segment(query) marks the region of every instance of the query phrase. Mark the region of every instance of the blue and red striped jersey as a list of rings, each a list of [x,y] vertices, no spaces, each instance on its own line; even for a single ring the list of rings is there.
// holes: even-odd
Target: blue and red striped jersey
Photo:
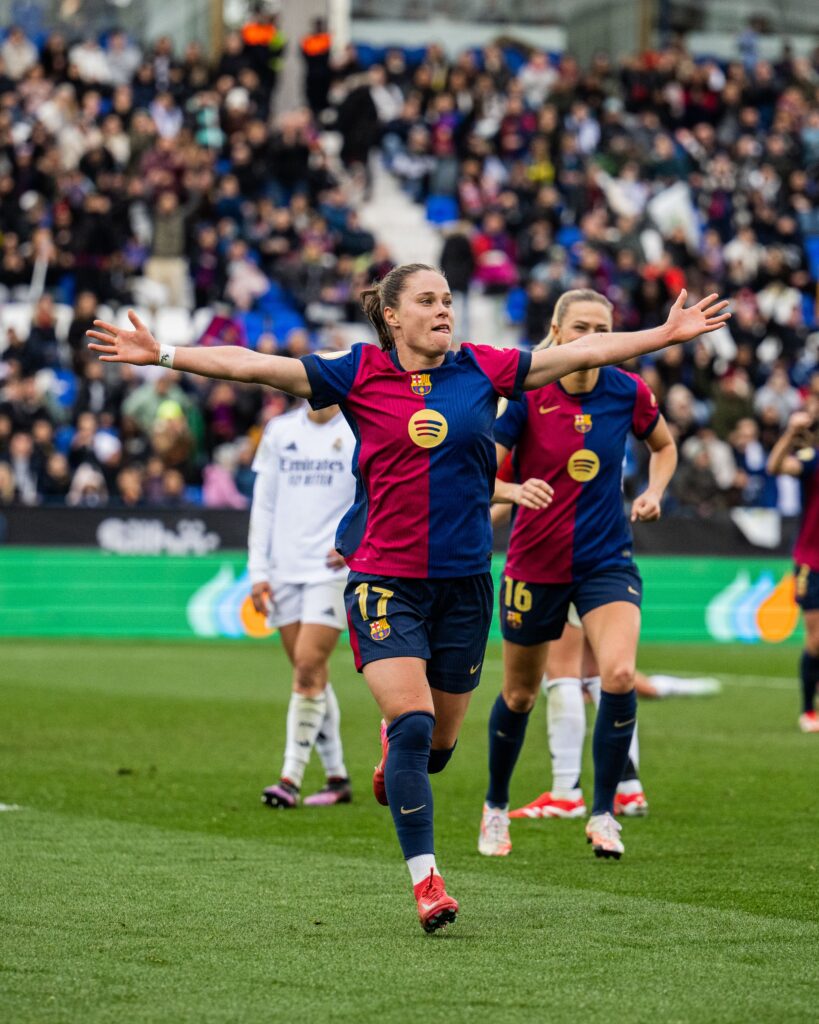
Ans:
[[[816,448],[808,447],[800,450],[796,455],[802,466],[802,473],[800,478],[802,505],[802,514],[799,532],[794,550],[794,560],[801,565],[807,565],[813,572],[819,572],[819,471],[819,453]]]
[[[659,417],[655,396],[641,378],[616,368],[603,367],[592,392],[571,395],[557,382],[527,393],[521,401],[510,403],[495,425],[495,440],[513,451],[514,475],[519,482],[534,477],[547,481],[555,489],[552,505],[544,510],[516,509],[505,571],[511,578],[532,583],[566,583],[594,569],[631,562],[632,533],[623,509],[622,468],[628,431],[644,440],[653,430]]]
[[[339,525],[335,543],[351,569],[368,573],[416,578],[442,578],[466,576],[489,571],[492,545],[489,509],[496,467],[493,433],[498,397],[519,398],[531,361],[530,353],[464,343],[457,353],[448,352],[440,366],[416,374],[403,369],[395,352],[385,352],[371,344],[357,344],[341,355],[302,357],[312,389],[311,405],[316,409],[339,403],[356,439],[353,468],[357,483],[354,503]]]

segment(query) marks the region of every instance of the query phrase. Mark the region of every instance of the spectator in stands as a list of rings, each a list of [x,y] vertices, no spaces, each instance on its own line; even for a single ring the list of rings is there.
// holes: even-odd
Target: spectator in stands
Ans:
[[[151,244],[151,254],[145,266],[145,276],[165,288],[167,293],[167,302],[172,305],[183,306],[188,304],[188,266],[185,258],[187,239],[187,220],[199,204],[199,195],[194,193],[184,205],[180,205],[176,193],[168,189],[158,196],[153,222],[153,236]]]
[[[0,58],[2,58],[5,73],[13,82],[19,82],[27,72],[37,64],[39,57],[37,49],[34,45],[25,35],[21,27],[12,25],[4,41],[0,47]]]
[[[310,33],[302,38],[300,45],[301,52],[305,65],[305,92],[307,101],[313,113],[317,117],[327,107],[329,90],[332,79],[330,63],[332,39],[327,29],[326,18],[317,18],[313,20]]]

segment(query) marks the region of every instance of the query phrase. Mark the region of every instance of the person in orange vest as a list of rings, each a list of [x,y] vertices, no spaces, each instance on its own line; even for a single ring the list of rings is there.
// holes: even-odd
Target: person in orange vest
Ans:
[[[266,4],[258,4],[254,9],[251,20],[241,29],[244,51],[250,66],[257,72],[262,89],[269,100],[275,90],[279,74],[283,66],[287,40],[277,24],[276,16]]]
[[[332,38],[327,29],[326,18],[315,18],[312,25],[312,32],[301,39],[301,53],[306,65],[305,90],[307,102],[316,118],[328,105],[328,93],[332,78],[330,62]]]

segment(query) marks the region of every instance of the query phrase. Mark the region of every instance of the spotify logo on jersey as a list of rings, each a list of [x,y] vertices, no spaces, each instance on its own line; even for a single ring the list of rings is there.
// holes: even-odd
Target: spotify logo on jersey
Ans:
[[[433,448],[442,443],[448,434],[448,424],[443,415],[435,410],[425,409],[414,413],[408,424],[408,432],[411,439],[416,445],[425,448]]]
[[[586,449],[582,449],[572,454],[567,465],[567,471],[572,479],[582,483],[590,481],[596,477],[600,468],[599,456],[593,451]]]

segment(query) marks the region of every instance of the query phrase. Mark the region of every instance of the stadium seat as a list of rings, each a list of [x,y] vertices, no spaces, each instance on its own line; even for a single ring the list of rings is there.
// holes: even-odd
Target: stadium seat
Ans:
[[[578,242],[582,241],[583,237],[582,231],[578,228],[574,226],[564,226],[558,232],[555,239],[556,243],[564,248],[569,249]]]
[[[298,329],[305,329],[306,323],[302,316],[294,310],[283,310],[272,316],[272,324],[270,328],[279,340],[283,340],[291,330]]]
[[[0,311],[0,322],[2,326],[3,342],[5,342],[5,335],[8,328],[13,328],[18,337],[23,341],[27,338],[30,330],[32,314],[32,308],[30,302],[7,302]]]
[[[244,311],[236,314],[236,318],[243,324],[248,344],[253,348],[255,348],[259,338],[268,328],[268,322],[269,318],[263,313],[252,311]],[[284,310],[283,315],[287,314],[289,310]]]
[[[527,305],[527,295],[525,289],[521,288],[514,288],[508,293],[506,303],[506,313],[510,322],[514,324],[522,324],[525,317]]]
[[[64,342],[67,340],[68,332],[74,316],[74,311],[71,305],[58,302],[55,306],[55,319],[56,317],[55,332],[57,337],[60,342]]]
[[[810,271],[811,277],[815,282],[819,282],[819,236],[810,236],[806,238],[804,243]]]
[[[213,319],[214,311],[211,307],[201,307],[194,310],[191,317],[194,337],[194,341],[198,341]]]
[[[156,309],[167,303],[169,299],[168,289],[162,284],[145,277],[134,277],[131,282],[132,291],[135,302],[139,305]]]
[[[182,346],[192,344],[195,339],[194,326],[189,311],[183,307],[170,306],[170,307],[157,309],[154,327],[157,335],[164,343]]]
[[[458,202],[454,197],[446,195],[430,195],[426,202],[426,219],[435,224],[444,224],[458,220],[460,213]]]
[[[129,309],[133,309],[137,316],[145,323],[149,330],[153,331],[154,321],[154,317],[150,309],[136,305],[133,306],[123,305],[117,311],[112,322],[117,326],[132,330],[133,326],[128,317],[128,313]]]

